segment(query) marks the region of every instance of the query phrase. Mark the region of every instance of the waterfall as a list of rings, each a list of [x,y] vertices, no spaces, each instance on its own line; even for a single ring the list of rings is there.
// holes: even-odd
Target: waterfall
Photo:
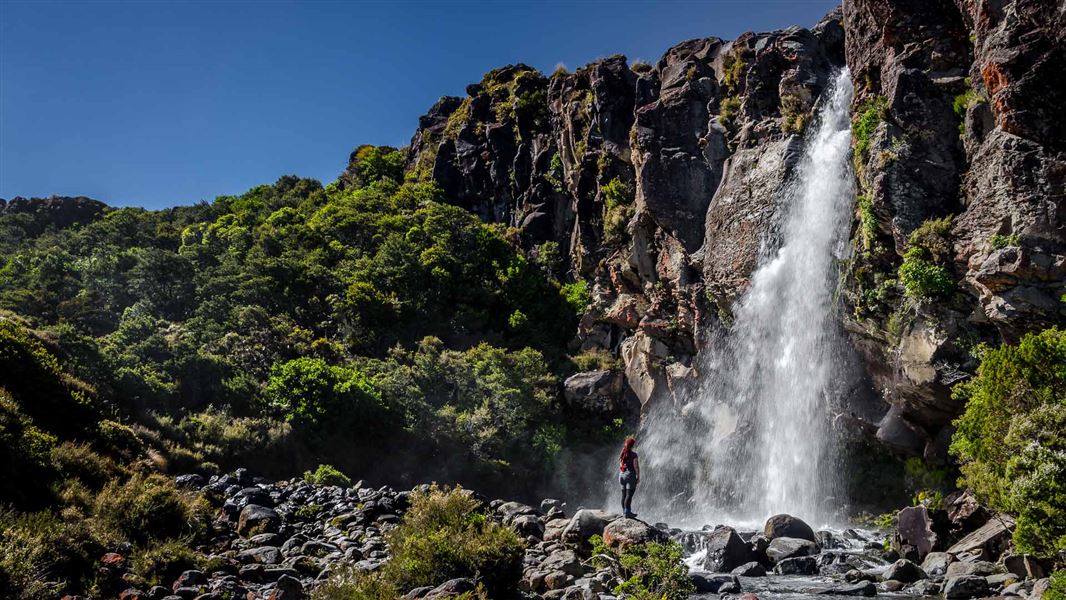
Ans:
[[[832,314],[837,259],[845,252],[855,186],[849,164],[850,138],[849,108],[853,88],[846,68],[834,76],[820,102],[818,114],[805,139],[802,155],[779,199],[781,221],[777,241],[770,240],[743,296],[734,304],[732,327],[708,333],[710,340],[698,359],[699,384],[680,411],[666,400],[649,414],[637,442],[645,475],[634,505],[644,518],[694,525],[723,522],[758,525],[769,515],[786,511],[818,525],[831,519],[841,471],[830,421],[846,381],[839,324]]]

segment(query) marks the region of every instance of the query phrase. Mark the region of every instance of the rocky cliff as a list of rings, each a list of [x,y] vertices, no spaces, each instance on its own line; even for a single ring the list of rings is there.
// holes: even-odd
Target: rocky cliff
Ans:
[[[486,219],[513,228],[530,255],[555,266],[559,274],[588,282],[593,300],[574,339],[574,350],[616,357],[615,368],[580,374],[568,381],[567,398],[573,402],[647,409],[651,403],[670,402],[695,375],[693,362],[707,334],[730,323],[730,306],[744,290],[762,251],[775,243],[779,196],[799,156],[805,129],[833,71],[847,65],[854,81],[854,165],[859,191],[850,259],[842,267],[839,314],[879,400],[854,420],[890,448],[942,460],[951,420],[961,409],[950,397],[950,385],[972,374],[976,343],[1016,339],[1019,334],[1064,321],[1063,284],[1064,121],[1055,111],[1065,100],[1054,74],[1064,71],[1064,12],[1046,1],[850,0],[813,27],[745,34],[732,41],[710,38],[690,40],[670,48],[654,66],[614,55],[568,73],[562,68],[548,77],[522,64],[490,71],[461,98],[442,97],[421,120],[407,152],[407,178],[437,181],[449,198]],[[932,295],[897,274],[912,246],[933,254],[924,258],[950,278]]]

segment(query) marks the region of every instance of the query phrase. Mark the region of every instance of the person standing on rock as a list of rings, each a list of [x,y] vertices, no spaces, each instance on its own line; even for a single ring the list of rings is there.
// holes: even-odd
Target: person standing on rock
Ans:
[[[632,437],[626,437],[620,456],[620,472],[619,479],[622,489],[622,503],[624,518],[635,518],[637,514],[632,512],[632,499],[640,479],[640,467],[638,454],[633,449],[636,440]]]

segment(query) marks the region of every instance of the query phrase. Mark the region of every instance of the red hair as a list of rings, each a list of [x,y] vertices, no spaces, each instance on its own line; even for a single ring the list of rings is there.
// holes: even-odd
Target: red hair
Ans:
[[[634,445],[635,445],[635,439],[632,437],[627,437],[624,442],[622,450],[620,454],[620,461],[624,463],[627,461]]]

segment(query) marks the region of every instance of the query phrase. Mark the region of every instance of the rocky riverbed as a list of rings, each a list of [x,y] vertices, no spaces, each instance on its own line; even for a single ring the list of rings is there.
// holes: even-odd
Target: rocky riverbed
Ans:
[[[786,599],[802,596],[889,596],[897,598],[941,596],[949,600],[995,596],[1011,596],[1037,600],[1049,584],[1042,565],[1033,558],[1004,553],[1005,522],[990,518],[945,551],[932,551],[944,543],[929,526],[922,549],[913,544],[922,516],[940,516],[923,508],[901,511],[903,527],[895,533],[861,528],[816,531],[798,518],[782,514],[769,519],[762,531],[743,531],[719,524],[692,531],[625,518],[600,510],[579,508],[571,512],[563,501],[545,498],[538,507],[500,499],[491,500],[469,491],[482,505],[487,517],[512,528],[527,541],[519,590],[524,598],[609,600],[618,581],[610,571],[593,565],[589,538],[599,534],[609,548],[624,548],[630,544],[671,540],[681,545],[698,597]],[[343,565],[372,572],[390,559],[385,534],[402,520],[413,491],[398,491],[388,487],[372,488],[361,481],[349,487],[313,485],[300,479],[270,482],[240,469],[222,476],[183,475],[176,478],[178,486],[207,495],[219,505],[211,541],[199,549],[208,556],[209,569],[184,571],[170,586],[125,589],[118,597],[123,600],[220,600],[226,598],[289,600],[311,597],[316,587]],[[404,598],[452,598],[475,588],[476,580],[454,579],[436,586],[410,590]],[[106,576],[122,578],[126,558],[113,552],[100,560]]]

